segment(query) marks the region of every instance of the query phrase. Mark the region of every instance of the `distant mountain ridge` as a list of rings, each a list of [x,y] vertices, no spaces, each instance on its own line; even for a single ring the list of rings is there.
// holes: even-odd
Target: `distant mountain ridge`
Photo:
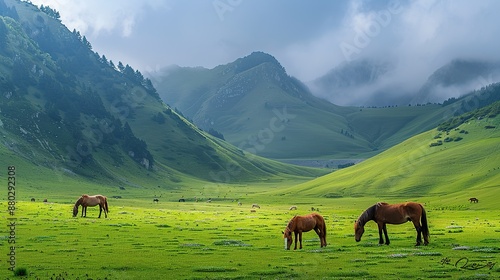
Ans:
[[[440,102],[451,97],[457,98],[470,91],[479,89],[492,83],[500,81],[500,62],[492,62],[473,60],[456,59],[441,67],[431,74],[425,83],[420,89],[414,98],[414,102]]]
[[[331,102],[335,104],[345,104],[345,102],[355,103],[357,99],[358,105],[381,105],[376,99],[385,99],[380,97],[383,92],[375,92],[371,100],[365,94],[366,89],[372,87],[377,83],[389,72],[393,70],[394,66],[390,61],[378,61],[365,58],[343,63],[329,71],[324,75],[306,84],[311,88],[311,90],[315,95],[323,97]],[[391,104],[392,103],[386,102],[383,105]]]
[[[420,106],[386,106],[382,108],[366,108],[338,106],[313,95],[303,83],[287,74],[285,70],[273,56],[260,52],[255,52],[233,62],[210,69],[182,67],[175,67],[149,75],[163,100],[180,111],[202,129],[219,131],[226,140],[236,146],[270,158],[285,160],[312,158],[363,158],[371,156],[411,136],[435,127],[449,116],[454,115],[459,106],[443,106],[436,104],[417,104]],[[363,71],[354,78],[344,73],[334,72],[341,87],[347,88],[357,83],[370,84],[375,82],[392,68],[387,62],[375,65],[368,60],[357,64],[344,65],[354,73],[361,67]],[[286,118],[277,118],[282,122],[279,126],[273,121],[277,119],[276,112],[292,117]],[[273,125],[282,129],[271,129]]]
[[[398,71],[403,71],[411,73],[411,65],[400,65],[396,62],[364,58],[360,59],[342,63],[332,69],[322,76],[307,83],[313,94],[326,99],[333,103],[347,106],[351,105],[358,106],[399,106],[411,104],[441,103],[451,97],[457,98],[473,90],[478,89],[489,84],[500,81],[500,61],[486,61],[474,59],[463,59],[457,58],[429,73],[427,80],[420,85],[413,85],[411,89],[399,80]]]
[[[280,158],[286,154],[290,156],[306,156],[310,153],[299,148],[314,140],[330,153],[334,153],[338,146],[347,145],[362,146],[362,141],[345,137],[339,138],[332,136],[341,133],[341,127],[348,131],[347,122],[341,114],[354,111],[354,108],[342,108],[313,96],[301,82],[289,76],[275,58],[262,52],[256,52],[228,64],[218,66],[212,69],[187,68],[181,67],[152,76],[153,83],[166,103],[178,109],[198,126],[206,130],[213,129],[222,132],[226,140],[243,149],[254,151],[260,155]],[[305,110],[311,108],[321,117],[321,122],[314,125],[321,129],[321,138],[314,132],[310,132],[312,127]],[[314,156],[321,156],[317,152]]]

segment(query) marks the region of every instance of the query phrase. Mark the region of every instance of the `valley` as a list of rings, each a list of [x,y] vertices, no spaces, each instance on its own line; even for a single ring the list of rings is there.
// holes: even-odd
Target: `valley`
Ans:
[[[143,74],[125,62],[114,62],[94,50],[90,42],[78,30],[68,31],[51,8],[40,9],[29,1],[0,0],[0,181],[6,191],[0,197],[1,219],[9,222],[0,235],[0,250],[3,256],[0,274],[5,279],[425,279],[443,278],[462,279],[499,279],[500,212],[497,199],[500,193],[500,83],[493,83],[476,88],[463,95],[433,103],[428,102],[377,106],[339,106],[313,94],[305,84],[289,75],[277,59],[268,53],[258,51],[211,69],[174,66],[157,73]],[[370,206],[383,201],[390,203],[413,201],[421,203],[427,209],[431,239],[429,246],[415,246],[415,231],[411,223],[387,226],[392,243],[388,246],[378,246],[378,231],[374,222],[368,223],[362,241],[355,243],[353,225],[359,215]],[[419,95],[433,94],[444,85],[470,84],[475,78],[473,69],[479,69],[482,76],[497,71],[498,65],[455,60],[432,73]],[[328,246],[321,248],[315,232],[304,233],[303,250],[285,251],[282,231],[293,216],[319,212],[326,220]],[[107,196],[110,210],[107,218],[97,218],[98,207],[89,207],[87,217],[72,216],[73,204],[83,194]],[[339,69],[331,73],[339,88],[351,78],[358,83],[371,83],[388,71],[363,62],[360,77],[351,77]],[[357,73],[359,64],[347,65],[349,73]],[[323,86],[333,82],[324,76]]]

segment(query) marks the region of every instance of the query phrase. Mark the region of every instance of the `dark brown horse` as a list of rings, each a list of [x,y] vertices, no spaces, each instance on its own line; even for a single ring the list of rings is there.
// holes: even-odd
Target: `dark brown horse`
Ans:
[[[73,211],[73,217],[76,217],[78,213],[78,208],[81,204],[82,208],[82,217],[86,217],[86,211],[88,206],[93,207],[99,205],[99,219],[101,216],[102,211],[104,210],[105,216],[107,219],[107,213],[109,212],[108,207],[107,199],[105,196],[101,195],[97,195],[91,196],[84,194],[77,200],[74,206]]]
[[[474,197],[473,197],[468,200],[472,203],[478,203],[478,199]]]
[[[283,233],[287,243],[287,250],[289,250],[292,243],[293,242],[292,233],[293,232],[295,236],[295,245],[294,250],[298,249],[297,248],[297,238],[300,242],[300,249],[302,249],[302,232],[307,232],[314,229],[320,239],[321,247],[325,247],[327,245],[326,240],[326,225],[323,217],[316,213],[306,215],[302,216],[296,216],[291,219],[285,229]]]
[[[384,244],[384,240],[382,236],[382,230],[386,240],[385,244],[389,246],[390,242],[387,233],[386,224],[402,224],[409,221],[413,223],[417,233],[416,246],[422,245],[422,234],[424,239],[424,245],[428,245],[429,232],[425,208],[421,204],[413,202],[409,202],[397,204],[389,204],[384,202],[380,202],[370,207],[360,215],[354,226],[355,232],[355,240],[359,242],[364,232],[364,226],[368,221],[372,220],[377,223],[379,231],[379,244]]]

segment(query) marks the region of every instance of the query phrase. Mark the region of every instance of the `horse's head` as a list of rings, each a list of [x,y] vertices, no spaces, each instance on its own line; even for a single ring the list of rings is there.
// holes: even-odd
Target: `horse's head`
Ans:
[[[364,232],[364,226],[361,225],[359,221],[360,220],[357,220],[354,225],[355,234],[355,238],[356,242],[358,242],[360,241],[362,236]]]
[[[76,217],[78,213],[78,207],[76,204],[73,209],[73,217]]]
[[[283,238],[286,239],[287,246],[287,250],[289,250],[291,245],[293,241],[292,236],[292,232],[287,226],[285,230],[283,233]]]

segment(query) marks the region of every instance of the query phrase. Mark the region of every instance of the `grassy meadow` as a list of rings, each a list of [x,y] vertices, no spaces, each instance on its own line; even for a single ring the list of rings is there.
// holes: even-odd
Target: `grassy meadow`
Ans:
[[[368,223],[362,240],[358,243],[354,242],[353,223],[362,211],[378,200],[372,197],[327,199],[287,198],[265,194],[267,186],[258,186],[262,194],[247,194],[244,187],[228,187],[221,192],[229,191],[242,202],[241,206],[230,198],[213,200],[209,204],[206,200],[178,202],[177,195],[164,196],[155,204],[150,198],[109,199],[110,211],[108,218],[97,219],[98,208],[88,208],[87,218],[71,217],[72,203],[18,201],[15,215],[17,219],[16,238],[16,265],[27,269],[29,275],[22,279],[427,279],[438,278],[461,279],[498,279],[500,275],[499,257],[500,249],[500,209],[483,209],[481,202],[472,205],[465,199],[443,205],[438,198],[420,198],[416,201],[425,202],[430,226],[431,237],[429,246],[415,247],[415,231],[410,223],[387,226],[392,245],[379,247],[376,223]],[[314,232],[303,233],[303,250],[285,251],[281,232],[291,217],[311,212],[311,207],[317,208],[327,222],[327,247],[320,248],[319,239]],[[2,261],[2,274],[9,279],[20,279],[13,276]],[[5,257],[9,248],[7,242],[2,242],[1,251]],[[252,203],[257,203],[262,207],[252,212]],[[7,203],[3,200],[0,207],[7,210]],[[291,205],[296,205],[298,210],[289,210]],[[2,211],[3,220],[9,217]],[[399,202],[397,198],[387,202]]]
[[[0,160],[6,171],[9,161],[16,162],[16,210],[13,217],[8,214],[7,187],[0,201],[2,221],[15,217],[16,267],[27,269],[27,277],[14,277],[5,260],[10,252],[9,227],[5,226],[0,235],[1,279],[437,279],[500,279],[500,209],[498,205],[500,174],[499,155],[500,117],[467,122],[450,132],[429,131],[412,138],[374,157],[355,165],[315,179],[279,174],[251,182],[205,183],[175,174],[176,180],[162,179],[151,173],[130,170],[129,181],[117,182],[96,179],[84,181],[63,169],[51,169],[32,165],[12,156],[10,152],[0,146],[3,156]],[[392,245],[378,246],[378,231],[375,223],[369,222],[362,240],[357,244],[354,239],[353,223],[364,210],[379,201],[390,202],[415,201],[423,204],[427,211],[431,234],[429,246],[414,247],[416,235],[411,223],[387,226]],[[327,247],[320,248],[319,239],[312,231],[303,235],[303,250],[285,250],[281,232],[293,215],[311,213],[313,208],[325,217],[327,224]],[[99,193],[109,196],[110,217],[98,219],[98,208],[88,208],[87,218],[72,217],[73,204],[82,193]],[[480,203],[469,203],[469,197],[477,197]],[[253,203],[260,204],[260,209],[251,209]],[[7,185],[7,179],[2,177],[3,184]],[[293,204],[298,210],[289,210]]]

